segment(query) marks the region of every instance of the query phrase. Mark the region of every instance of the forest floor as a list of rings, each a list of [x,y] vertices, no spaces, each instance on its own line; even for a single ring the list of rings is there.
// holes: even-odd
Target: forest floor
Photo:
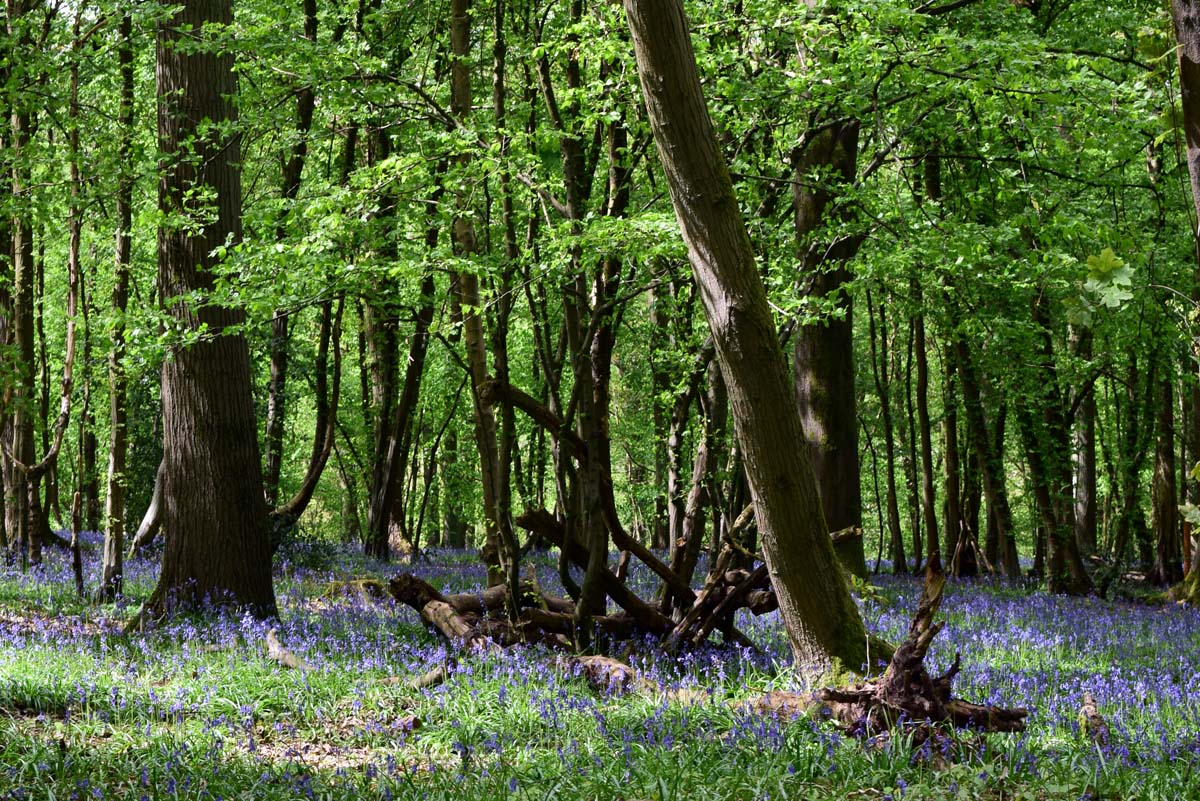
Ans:
[[[127,637],[120,628],[154,586],[155,560],[134,560],[127,571],[128,600],[118,606],[93,607],[76,599],[67,556],[49,551],[46,564],[24,573],[14,567],[0,574],[0,799],[604,799],[675,801],[714,799],[1188,799],[1200,796],[1200,611],[1048,596],[1033,588],[982,581],[950,583],[941,615],[948,622],[930,654],[933,674],[962,654],[956,693],[977,702],[1030,708],[1028,731],[1021,734],[952,733],[938,755],[902,736],[863,743],[819,719],[784,720],[754,712],[753,702],[771,690],[806,690],[788,666],[787,643],[777,613],[738,621],[762,652],[715,648],[670,657],[648,643],[617,654],[658,686],[659,692],[599,694],[573,669],[542,649],[520,647],[475,657],[453,653],[408,610],[387,599],[330,593],[330,582],[412,571],[448,592],[469,591],[483,582],[482,565],[469,554],[437,551],[429,563],[386,567],[328,547],[293,547],[278,560],[279,639],[307,665],[288,671],[266,657],[266,624],[233,615],[185,618]],[[878,576],[861,604],[869,628],[896,643],[902,638],[921,588],[916,579]],[[1110,730],[1107,743],[1097,743],[1079,731],[1083,693],[1091,693]],[[449,678],[438,686],[413,690],[408,682],[439,665],[449,665]],[[550,591],[558,586],[549,560],[534,558],[539,581]],[[652,596],[650,577],[635,570],[629,579],[644,597]],[[94,549],[84,562],[89,578],[97,574]]]

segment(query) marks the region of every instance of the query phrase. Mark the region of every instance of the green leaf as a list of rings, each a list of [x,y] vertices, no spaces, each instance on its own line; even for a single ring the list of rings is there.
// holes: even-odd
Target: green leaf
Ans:
[[[1124,262],[1119,258],[1111,248],[1104,248],[1098,256],[1088,256],[1087,260],[1088,270],[1088,278],[1097,281],[1102,281],[1110,278],[1114,272],[1125,266]]]

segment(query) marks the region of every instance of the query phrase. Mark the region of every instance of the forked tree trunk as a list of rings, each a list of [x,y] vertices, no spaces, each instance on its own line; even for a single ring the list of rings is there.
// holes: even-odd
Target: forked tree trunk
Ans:
[[[789,376],[766,295],[723,156],[720,151],[704,101],[682,3],[677,0],[626,0],[625,5],[648,114],[673,202],[728,390],[730,406],[745,465],[764,551],[798,668],[807,671],[836,659],[854,670],[866,662],[866,639],[862,621],[838,569],[811,466]]]
[[[197,343],[174,351],[162,366],[163,443],[162,514],[166,543],[159,582],[143,614],[160,617],[178,604],[232,603],[262,618],[277,615],[271,572],[271,558],[247,344],[242,334],[226,330],[245,321],[242,311],[225,307],[198,308],[177,298],[213,288],[214,251],[241,239],[240,145],[237,133],[228,133],[228,124],[236,125],[234,55],[220,52],[221,44],[200,33],[214,27],[223,32],[233,19],[230,0],[187,0],[158,26],[159,145],[167,166],[159,178],[160,213],[158,294],[181,329],[194,332],[204,325],[209,333]],[[199,232],[186,222],[200,213],[207,222]],[[200,208],[196,198],[213,198]]]

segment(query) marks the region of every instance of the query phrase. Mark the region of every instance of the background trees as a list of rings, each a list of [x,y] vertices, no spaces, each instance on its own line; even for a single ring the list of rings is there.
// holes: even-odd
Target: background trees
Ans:
[[[566,587],[597,610],[611,546],[634,553],[650,542],[672,551],[658,564],[668,608],[681,615],[697,555],[734,536],[749,553],[758,550],[757,531],[733,526],[750,501],[745,451],[728,422],[740,401],[697,309],[707,299],[690,274],[656,154],[622,9],[602,2],[477,2],[467,6],[241,0],[228,27],[210,27],[204,38],[238,75],[178,138],[187,169],[241,172],[241,235],[230,194],[190,181],[175,210],[153,202],[157,181],[188,177],[158,162],[153,110],[177,101],[151,72],[160,12],[89,2],[75,21],[51,5],[7,5],[3,105],[0,332],[3,338],[5,543],[25,551],[70,522],[66,499],[107,473],[108,588],[114,588],[122,536],[146,511],[166,437],[166,495],[201,507],[164,506],[180,526],[211,507],[234,508],[284,547],[301,536],[357,536],[379,558],[500,534],[486,558],[512,571],[512,549],[537,546],[523,513],[543,511],[590,550],[588,571],[561,564]],[[832,529],[863,527],[866,561],[912,568],[938,554],[951,572],[1037,573],[1054,592],[1104,589],[1131,564],[1166,582],[1179,577],[1190,542],[1173,510],[1195,488],[1196,436],[1194,207],[1187,181],[1187,97],[1175,65],[1172,19],[1157,5],[872,2],[804,5],[728,1],[689,7],[697,66],[782,347],[789,351]],[[174,369],[211,356],[222,371],[246,361],[236,429],[222,429],[212,452],[183,466]],[[74,397],[111,414],[70,420],[59,460],[31,493],[23,471],[53,444],[53,381],[64,365],[71,208],[78,208],[81,302],[92,357],[75,370]],[[161,227],[192,244],[204,280],[157,281]],[[201,472],[223,458],[264,501],[198,491]],[[69,153],[70,66],[77,67],[79,158]],[[811,344],[834,336],[841,356],[821,366]],[[110,458],[86,458],[90,436]],[[188,308],[188,326],[167,312]]]

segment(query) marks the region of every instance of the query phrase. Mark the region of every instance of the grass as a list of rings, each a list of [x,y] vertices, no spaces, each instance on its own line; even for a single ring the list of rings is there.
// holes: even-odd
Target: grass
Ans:
[[[348,554],[294,550],[277,565],[281,640],[313,667],[305,672],[282,670],[264,657],[265,624],[231,613],[183,618],[145,633],[125,637],[119,627],[151,590],[157,565],[141,560],[128,566],[128,602],[97,608],[76,600],[66,560],[55,552],[37,570],[0,573],[0,799],[308,799],[391,798],[636,799],[1182,799],[1200,797],[1200,614],[1191,609],[1048,597],[1033,590],[982,582],[952,585],[942,609],[947,625],[934,647],[933,666],[947,666],[958,649],[964,665],[956,690],[966,699],[1030,707],[1029,731],[1021,735],[953,734],[951,764],[899,737],[863,744],[819,720],[782,721],[753,714],[746,704],[770,689],[799,689],[777,615],[740,621],[763,652],[709,649],[672,658],[641,642],[623,657],[672,693],[626,696],[599,695],[542,649],[514,649],[502,655],[461,657],[423,629],[413,612],[386,601],[326,597],[326,584],[333,579],[389,575],[396,571]],[[920,589],[912,580],[880,577],[862,610],[871,630],[898,641]],[[471,554],[441,553],[412,569],[439,586],[458,591],[481,586],[484,570]],[[1113,733],[1110,745],[1099,747],[1078,733],[1077,713],[1085,690],[1095,695]],[[449,681],[439,687],[412,691],[406,681],[457,656]],[[557,586],[552,565],[537,562],[538,579],[547,589]],[[629,579],[645,594],[654,585],[645,571]]]

